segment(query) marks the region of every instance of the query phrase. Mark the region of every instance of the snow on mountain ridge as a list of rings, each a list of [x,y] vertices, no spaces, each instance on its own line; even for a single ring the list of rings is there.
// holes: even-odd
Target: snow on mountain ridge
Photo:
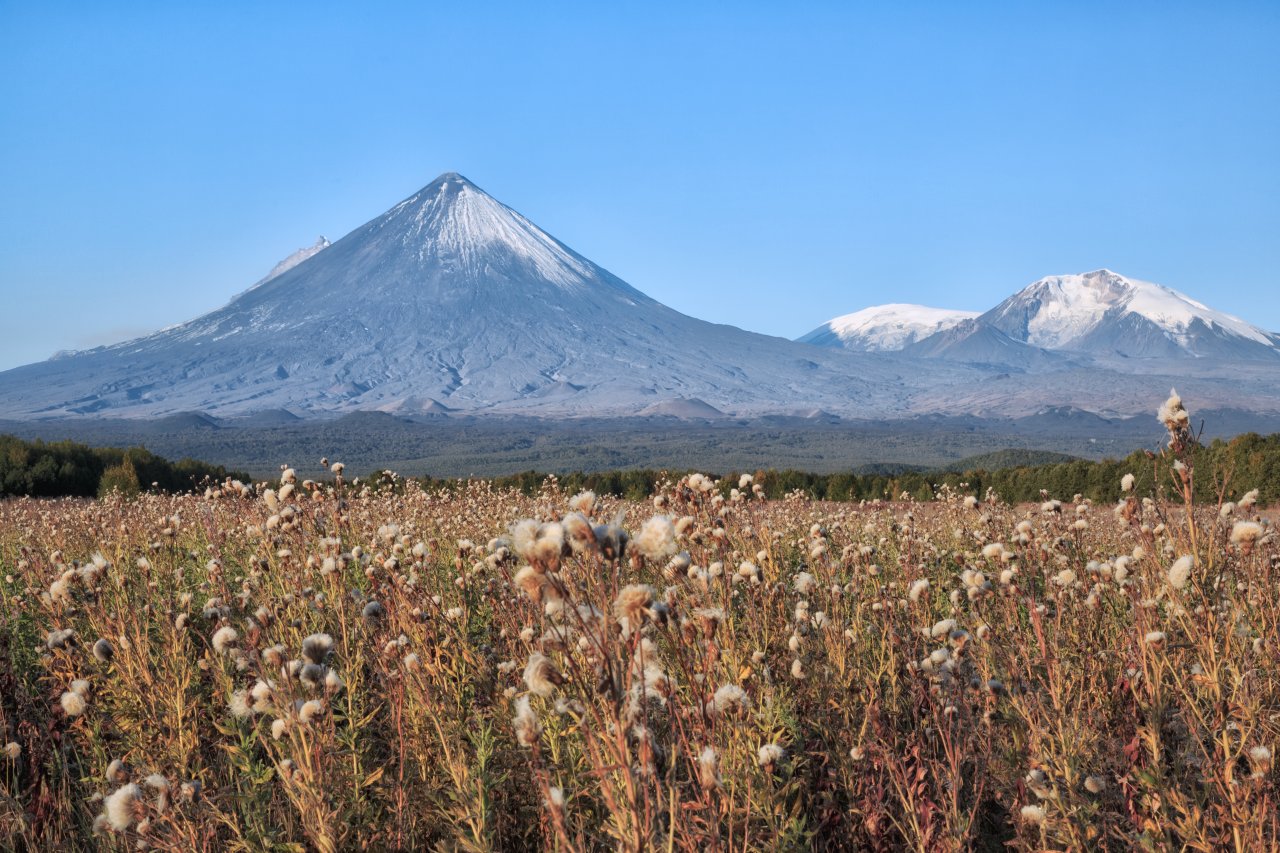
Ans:
[[[416,245],[420,261],[456,262],[462,272],[474,275],[482,272],[487,254],[496,246],[501,246],[523,259],[539,277],[569,289],[583,287],[594,275],[588,263],[522,215],[498,201],[458,173],[446,173],[422,191],[394,208],[383,217],[384,223],[400,220],[407,211],[411,211],[411,224],[401,235],[406,246]]]
[[[834,318],[799,340],[816,343],[810,339],[833,333],[846,348],[867,351],[884,351],[899,350],[916,341],[953,326],[964,320],[978,316],[978,312],[944,309],[905,303],[892,303],[871,307]]]
[[[1046,277],[1031,284],[995,310],[1002,314],[1034,302],[1035,308],[1026,325],[1027,343],[1049,349],[1069,349],[1108,318],[1108,313],[1116,310],[1135,313],[1155,324],[1177,339],[1196,320],[1238,336],[1269,346],[1274,346],[1269,336],[1241,319],[1209,308],[1185,295],[1162,285],[1129,278],[1106,269],[1086,273]]]
[[[253,285],[253,288],[265,283],[283,274],[331,245],[330,241],[322,234],[313,245],[300,248],[276,264],[269,273]]]

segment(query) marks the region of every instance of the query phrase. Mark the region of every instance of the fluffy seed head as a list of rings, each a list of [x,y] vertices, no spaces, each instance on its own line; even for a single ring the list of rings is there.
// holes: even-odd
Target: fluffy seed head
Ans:
[[[305,724],[310,722],[324,713],[325,707],[324,702],[319,699],[312,699],[302,704],[298,712],[299,720]]]
[[[930,581],[924,577],[911,583],[908,592],[908,597],[912,603],[918,603],[921,597],[930,588]]]
[[[315,633],[308,636],[303,640],[301,648],[303,657],[310,663],[318,665],[323,664],[332,650],[335,643],[332,636],[326,633]]]
[[[766,743],[759,748],[757,755],[757,762],[759,766],[766,768],[772,767],[780,762],[785,757],[785,749],[777,743]]]
[[[551,659],[539,652],[535,652],[531,654],[523,674],[523,679],[530,690],[542,697],[549,697],[554,693],[556,686],[564,683],[563,677]]]
[[[1238,521],[1233,526],[1230,536],[1232,544],[1252,546],[1263,535],[1263,529],[1261,525],[1252,521]]]
[[[713,746],[706,746],[698,756],[698,775],[700,784],[705,788],[712,789],[719,787],[720,782],[718,770],[719,756]]]
[[[615,615],[620,621],[625,620],[627,625],[633,628],[640,625],[650,605],[656,596],[656,592],[653,587],[647,584],[632,584],[622,588],[615,599],[613,608]]]
[[[743,688],[734,684],[725,684],[716,690],[709,707],[709,712],[720,715],[725,715],[750,708],[750,700]]]
[[[542,727],[540,722],[532,710],[528,696],[521,696],[516,700],[515,705],[516,712],[513,718],[513,726],[518,743],[524,747],[529,748],[535,745],[541,736]]]
[[[66,691],[61,694],[60,700],[60,704],[65,715],[70,718],[74,718],[83,714],[86,708],[86,703],[83,697],[79,693],[72,691]]]
[[[130,783],[118,789],[104,799],[104,813],[112,829],[122,832],[128,829],[134,822],[136,817],[135,806],[141,795],[141,790],[138,785]]]
[[[1028,805],[1022,807],[1020,814],[1023,821],[1036,826],[1040,826],[1045,822],[1047,815],[1045,808],[1038,805]]]
[[[1175,561],[1170,568],[1168,572],[1168,581],[1171,587],[1180,590],[1184,588],[1189,580],[1194,563],[1194,558],[1190,555],[1184,555]]]
[[[228,625],[216,630],[212,637],[211,643],[215,651],[221,654],[226,654],[239,641],[239,633],[232,627]]]
[[[662,560],[673,556],[677,551],[674,526],[670,518],[664,515],[652,517],[644,523],[639,534],[635,540],[635,545],[646,558],[653,560]]]

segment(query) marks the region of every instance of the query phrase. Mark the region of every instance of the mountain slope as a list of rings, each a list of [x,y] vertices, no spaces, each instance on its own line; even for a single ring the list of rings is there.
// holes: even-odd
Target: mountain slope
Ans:
[[[820,349],[696,320],[666,307],[584,258],[456,173],[448,173],[335,243],[239,295],[222,309],[140,339],[0,373],[0,416],[29,418],[101,414],[130,417],[198,410],[229,416],[277,408],[312,415],[357,410],[421,410],[427,400],[447,410],[568,415],[630,414],[661,403],[695,398],[722,412],[737,414],[819,407],[834,411],[889,414],[909,408],[912,393],[969,375],[963,367],[913,378],[890,358]]]
[[[966,319],[978,316],[978,312],[959,311],[912,304],[895,303],[871,307],[832,319],[803,336],[797,341],[823,346],[837,346],[856,351],[879,352],[901,350],[919,340],[954,326]]]
[[[906,355],[924,358],[944,359],[972,364],[981,364],[999,368],[1011,368],[1019,370],[1046,370],[1065,367],[1071,362],[1065,355],[1028,344],[1010,337],[994,326],[974,316],[905,346],[902,351]]]

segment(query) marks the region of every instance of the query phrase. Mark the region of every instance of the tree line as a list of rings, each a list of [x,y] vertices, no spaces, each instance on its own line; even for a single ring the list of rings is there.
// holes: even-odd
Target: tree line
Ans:
[[[69,441],[49,442],[24,440],[10,435],[0,435],[0,497],[28,495],[33,497],[102,496],[116,490],[128,496],[144,491],[182,492],[202,488],[205,480],[222,481],[228,476],[248,482],[248,475],[192,459],[183,459],[172,462],[141,447],[125,448],[97,448]]]
[[[1098,502],[1119,500],[1123,475],[1134,474],[1136,494],[1148,495],[1169,485],[1169,459],[1137,450],[1123,459],[1077,460],[1044,464],[998,466],[1003,454],[990,456],[991,465],[960,471],[881,470],[819,474],[797,470],[726,471],[721,474],[721,490],[727,497],[742,473],[749,473],[770,499],[778,499],[798,491],[814,499],[841,501],[892,500],[907,495],[916,500],[932,500],[943,488],[981,497],[991,490],[1003,500],[1013,502],[1039,501],[1045,495],[1063,499],[1079,494]],[[201,488],[206,481],[221,481],[229,477],[249,482],[249,475],[188,458],[172,462],[143,448],[96,448],[70,441],[46,442],[0,435],[0,497],[24,495],[39,497],[104,495],[116,490],[127,495],[150,490],[177,492]],[[1217,440],[1194,449],[1195,487],[1197,501],[1233,500],[1256,488],[1262,503],[1280,501],[1280,433],[1267,436],[1249,433],[1227,440]],[[635,500],[651,498],[662,481],[688,472],[650,469],[563,473],[555,478],[557,489],[570,494],[585,490]],[[533,494],[548,486],[548,474],[529,471],[488,480],[496,486]],[[427,477],[417,479],[424,488],[453,490],[465,480]]]
[[[1046,496],[1068,499],[1078,494],[1098,502],[1119,501],[1123,475],[1134,474],[1134,493],[1145,496],[1169,487],[1171,459],[1144,451],[1136,451],[1122,459],[1084,460],[951,471],[888,470],[868,473],[847,472],[823,474],[792,470],[723,471],[720,486],[726,497],[743,473],[749,473],[768,498],[777,499],[798,491],[814,499],[839,501],[894,500],[906,495],[915,500],[932,500],[942,489],[984,497],[989,489],[1009,503],[1038,501]],[[1196,501],[1235,500],[1255,488],[1262,504],[1280,500],[1280,434],[1265,436],[1249,432],[1228,440],[1215,440],[1193,450]],[[556,487],[569,494],[584,490],[640,501],[654,495],[660,482],[689,472],[638,469],[621,471],[575,472],[556,476]],[[504,477],[486,478],[498,488],[513,488],[531,496],[548,485],[548,474],[529,471]],[[425,477],[419,481],[428,489],[454,489],[462,480]]]

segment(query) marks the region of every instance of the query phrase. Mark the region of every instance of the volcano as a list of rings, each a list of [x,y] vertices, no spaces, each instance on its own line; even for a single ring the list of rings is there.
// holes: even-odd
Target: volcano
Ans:
[[[457,173],[449,172],[331,245],[324,239],[284,260],[272,273],[216,311],[136,340],[71,354],[0,373],[0,416],[21,419],[83,416],[146,417],[196,410],[224,417],[283,409],[304,416],[367,410],[420,412],[426,404],[441,412],[495,412],[557,416],[627,415],[673,407],[694,398],[715,411],[738,415],[814,408],[887,416],[904,409],[919,378],[907,385],[901,365],[885,357],[817,348],[691,318],[661,304],[576,252]],[[966,368],[957,366],[951,379],[963,378]]]

